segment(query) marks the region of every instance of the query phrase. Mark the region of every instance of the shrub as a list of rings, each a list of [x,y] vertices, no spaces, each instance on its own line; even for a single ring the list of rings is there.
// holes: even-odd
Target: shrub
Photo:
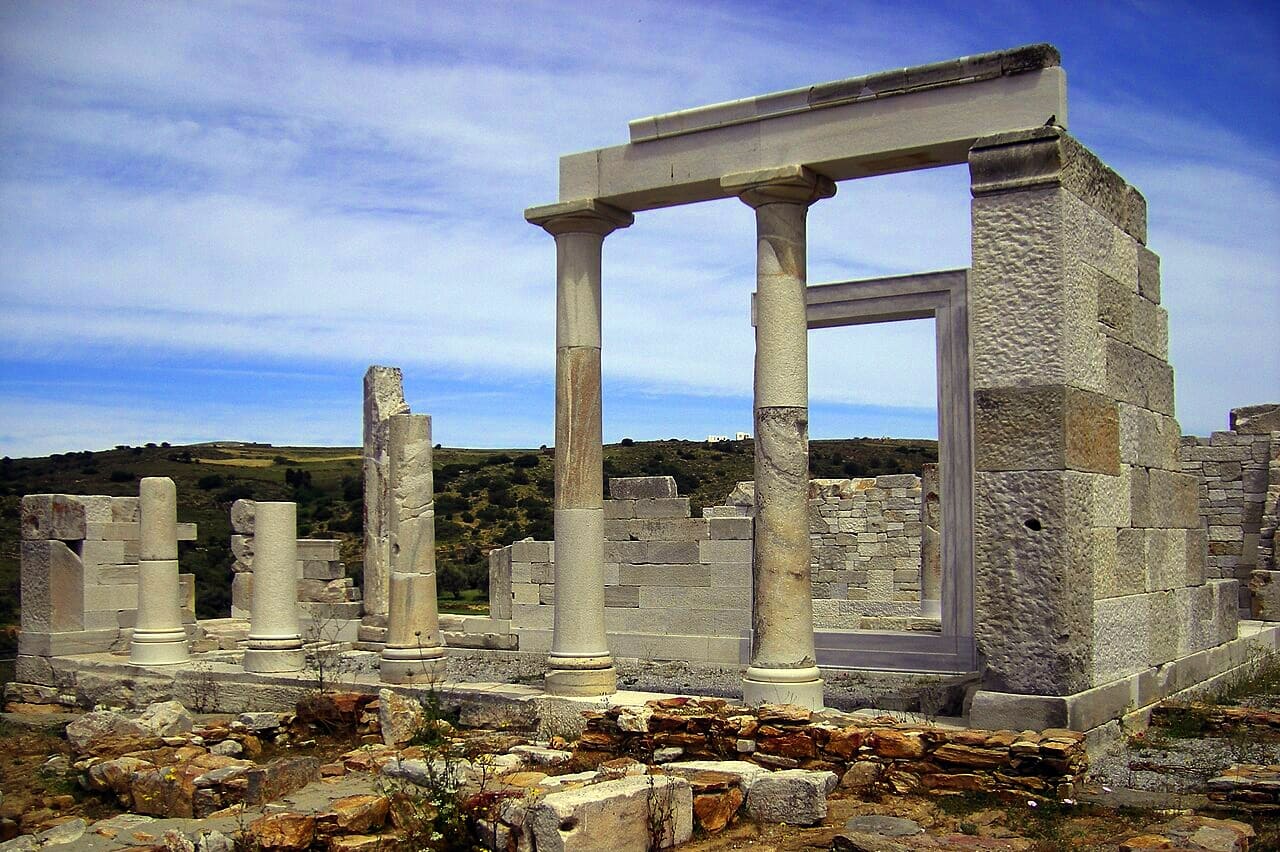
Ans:
[[[136,474],[130,471],[124,470],[113,470],[109,476],[109,481],[117,483],[128,482],[137,478]]]
[[[223,487],[225,483],[223,476],[216,474],[210,474],[201,477],[197,482],[197,486],[201,489],[207,491]]]
[[[536,467],[539,463],[539,459],[537,455],[531,454],[524,454],[513,459],[513,465],[517,468],[529,468]]]

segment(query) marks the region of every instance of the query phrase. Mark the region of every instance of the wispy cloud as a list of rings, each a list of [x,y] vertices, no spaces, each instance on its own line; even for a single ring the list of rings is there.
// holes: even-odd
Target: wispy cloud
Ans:
[[[378,361],[406,366],[418,400],[460,444],[543,443],[550,429],[554,261],[552,240],[522,221],[523,207],[554,200],[559,154],[624,141],[627,120],[643,115],[1034,40],[1058,40],[1070,70],[1076,54],[1091,64],[1072,78],[1073,131],[1145,191],[1151,203],[1152,246],[1163,255],[1183,427],[1201,432],[1223,420],[1227,407],[1273,395],[1280,382],[1274,344],[1277,195],[1276,143],[1245,121],[1249,95],[1238,93],[1240,112],[1184,109],[1182,69],[1155,44],[1137,43],[1135,63],[1100,52],[1069,14],[1051,18],[1016,5],[987,21],[940,6],[815,7],[811,16],[766,4],[379,4],[72,4],[20,2],[0,7],[0,313],[0,450],[14,455],[146,439],[241,436],[283,441],[356,439],[361,365]],[[749,409],[752,351],[753,224],[746,206],[726,201],[641,215],[633,228],[608,238],[605,261],[606,430],[646,437],[724,432]],[[959,168],[851,183],[810,212],[810,281],[823,281],[968,264],[968,176]],[[933,401],[932,335],[926,325],[816,332],[812,340],[812,396],[836,424],[878,434],[854,409],[918,432]],[[325,404],[259,412],[217,389],[205,369],[227,362],[294,382],[294,376],[328,371],[336,384]],[[1152,28],[1140,6],[1099,9],[1118,39],[1163,30],[1180,46],[1203,20],[1168,17]],[[1266,82],[1266,54],[1244,48],[1203,73]],[[65,392],[105,354],[118,366],[95,395]],[[127,398],[144,399],[164,416],[137,416]],[[195,387],[210,391],[206,408],[188,404]],[[154,361],[172,365],[158,374],[141,368]],[[34,370],[45,389],[24,384]]]

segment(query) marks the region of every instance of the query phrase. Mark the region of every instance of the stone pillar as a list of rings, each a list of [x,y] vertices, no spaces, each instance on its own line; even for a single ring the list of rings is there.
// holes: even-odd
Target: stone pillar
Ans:
[[[734,175],[722,179],[722,187],[734,193],[756,211],[757,232],[756,354],[755,363],[755,507],[752,662],[743,679],[744,700],[750,703],[790,703],[817,709],[823,707],[823,683],[816,665],[813,628],[808,507],[808,433],[806,285],[806,215],[812,202],[835,194],[834,182],[801,166]]]
[[[165,477],[145,477],[140,482],[140,551],[137,616],[130,649],[130,662],[139,665],[168,665],[184,663],[188,660],[187,638],[182,622],[178,573],[176,488],[172,479]]]
[[[251,620],[244,660],[245,671],[261,673],[300,671],[303,667],[304,659],[297,600],[297,545],[296,504],[289,502],[257,502],[255,514],[254,586],[251,607]]]
[[[616,692],[616,678],[604,628],[604,541],[600,350],[601,251],[603,238],[617,228],[632,224],[631,213],[588,199],[527,210],[526,218],[555,236],[557,251],[557,320],[555,478],[554,526],[555,534],[555,608],[552,647],[549,655],[546,690],[553,695],[604,695]]]
[[[364,377],[363,442],[364,518],[364,552],[362,589],[364,605],[364,615],[360,637],[366,648],[371,644],[376,648],[385,638],[390,564],[389,517],[394,508],[389,501],[387,437],[388,429],[387,421],[391,416],[410,412],[404,398],[402,372],[398,367],[370,366]]]
[[[921,614],[926,617],[941,618],[942,574],[941,551],[941,488],[937,464],[926,464],[922,466],[921,488]]]
[[[438,623],[435,559],[431,418],[424,414],[397,414],[388,419],[388,476],[390,504],[389,524],[390,562],[387,638],[380,660],[381,680],[390,683],[435,683],[443,680],[446,668],[443,643]]]

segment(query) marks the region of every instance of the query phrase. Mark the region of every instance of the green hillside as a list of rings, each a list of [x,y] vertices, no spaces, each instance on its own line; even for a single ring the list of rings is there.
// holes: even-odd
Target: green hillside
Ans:
[[[236,498],[297,501],[300,536],[343,539],[342,555],[351,576],[360,579],[363,504],[359,448],[279,447],[222,443],[176,447],[152,444],[97,452],[74,452],[39,458],[0,460],[0,626],[18,621],[19,505],[22,494],[45,493],[136,495],[140,476],[169,476],[177,482],[180,521],[198,523],[199,541],[184,544],[179,555],[184,571],[196,573],[198,615],[208,618],[229,613],[231,568],[229,506]],[[455,595],[466,589],[483,589],[487,581],[487,551],[520,538],[550,539],[552,535],[553,450],[546,449],[484,450],[436,448],[435,469],[439,583],[442,593]],[[682,493],[692,498],[695,516],[703,506],[721,503],[736,482],[752,478],[753,447],[750,441],[713,444],[678,440],[639,442],[625,441],[605,447],[605,476],[671,475]],[[920,471],[921,464],[937,459],[935,441],[851,439],[811,442],[811,475],[822,478]]]

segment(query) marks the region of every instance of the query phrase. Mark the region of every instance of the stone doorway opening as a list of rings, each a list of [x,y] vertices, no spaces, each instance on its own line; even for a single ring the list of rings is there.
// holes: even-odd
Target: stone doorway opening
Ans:
[[[931,483],[921,483],[921,515],[924,520],[931,489],[938,494],[937,574],[927,581],[923,541],[921,548],[921,614],[937,615],[937,631],[832,628],[815,616],[815,647],[819,666],[922,672],[970,672],[977,666],[973,627],[973,584],[972,445],[969,376],[969,329],[967,311],[967,269],[952,270],[808,286],[805,292],[807,325],[809,330],[916,320],[934,321],[939,449],[939,463]],[[936,589],[937,603],[927,603]],[[815,612],[822,606],[815,599]]]

